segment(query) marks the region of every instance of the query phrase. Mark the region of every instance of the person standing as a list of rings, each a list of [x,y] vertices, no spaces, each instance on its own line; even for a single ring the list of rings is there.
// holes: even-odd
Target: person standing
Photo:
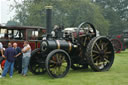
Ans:
[[[10,78],[12,78],[13,74],[14,63],[16,54],[16,50],[13,48],[11,43],[8,43],[8,47],[5,51],[5,54],[6,60],[3,72],[2,71],[2,76],[0,76],[0,78],[5,77],[9,69],[10,71]]]
[[[3,51],[3,45],[0,41],[0,63],[3,59],[4,58],[5,58]]]
[[[1,42],[0,43],[0,76],[2,72],[2,70],[1,63],[4,58],[2,58],[6,56],[3,55],[3,46]]]
[[[16,55],[17,53],[16,58],[17,56],[14,66],[16,69],[17,71],[18,69],[18,73],[21,73],[22,71],[22,57],[21,48],[17,46],[17,43],[13,43],[13,46],[16,51]]]
[[[23,55],[22,62],[22,75],[25,76],[27,75],[28,68],[31,55],[31,48],[28,41],[24,41],[24,48],[22,50]]]

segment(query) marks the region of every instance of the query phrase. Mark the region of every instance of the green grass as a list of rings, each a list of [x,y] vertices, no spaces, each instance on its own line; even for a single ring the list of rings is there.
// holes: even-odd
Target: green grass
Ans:
[[[3,79],[0,79],[0,85],[128,85],[128,50],[126,51],[119,53],[121,54],[116,54],[115,56],[115,60],[113,65],[111,69],[109,71],[105,72],[93,72],[91,69],[87,70],[77,70],[79,71],[70,70],[70,71],[66,77],[58,79],[53,79],[50,77],[49,77],[47,73],[43,75],[33,75],[33,74],[29,72],[29,76],[25,77],[23,77],[20,75],[16,73],[15,72],[13,78],[10,78],[8,74],[7,77]]]

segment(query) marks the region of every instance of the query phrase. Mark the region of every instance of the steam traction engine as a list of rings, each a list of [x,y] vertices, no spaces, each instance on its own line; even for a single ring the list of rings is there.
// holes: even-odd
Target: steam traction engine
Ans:
[[[120,53],[122,51],[126,50],[128,47],[128,30],[123,30],[123,34],[122,32],[121,34],[116,36],[117,37],[112,37],[111,40],[112,43],[115,51],[116,53]]]
[[[30,69],[32,73],[37,74],[42,74],[46,72],[47,71],[50,76],[54,78],[59,78],[63,77],[69,72],[70,68],[75,69],[73,70],[81,69],[85,69],[89,66],[95,71],[105,71],[109,70],[113,63],[114,59],[114,52],[113,47],[110,41],[106,37],[102,36],[100,36],[96,37],[96,30],[92,24],[90,23],[83,22],[76,28],[67,28],[60,32],[59,33],[63,36],[51,37],[51,27],[49,24],[47,27],[47,36],[43,38],[42,42],[41,43],[41,47],[37,49],[36,49],[32,52],[32,56],[30,62]],[[48,12],[50,12],[50,9],[48,9]],[[47,15],[47,17],[49,16],[51,15]],[[48,22],[50,22],[49,20]]]

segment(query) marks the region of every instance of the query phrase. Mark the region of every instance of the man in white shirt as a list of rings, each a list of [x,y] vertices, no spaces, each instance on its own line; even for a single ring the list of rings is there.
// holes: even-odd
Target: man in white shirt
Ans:
[[[22,60],[22,75],[25,76],[27,75],[28,68],[31,55],[31,48],[28,41],[25,41],[24,44],[24,48],[22,50],[23,55]]]

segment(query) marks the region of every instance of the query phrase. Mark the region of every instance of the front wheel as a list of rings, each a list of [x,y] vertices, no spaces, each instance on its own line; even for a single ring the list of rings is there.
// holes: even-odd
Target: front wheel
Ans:
[[[49,75],[50,76],[54,78],[62,78],[63,77],[68,73],[71,66],[71,62],[70,57],[66,51],[59,49],[55,49],[57,50],[54,50],[50,53],[48,55],[46,59],[45,66],[46,64],[46,69]]]

